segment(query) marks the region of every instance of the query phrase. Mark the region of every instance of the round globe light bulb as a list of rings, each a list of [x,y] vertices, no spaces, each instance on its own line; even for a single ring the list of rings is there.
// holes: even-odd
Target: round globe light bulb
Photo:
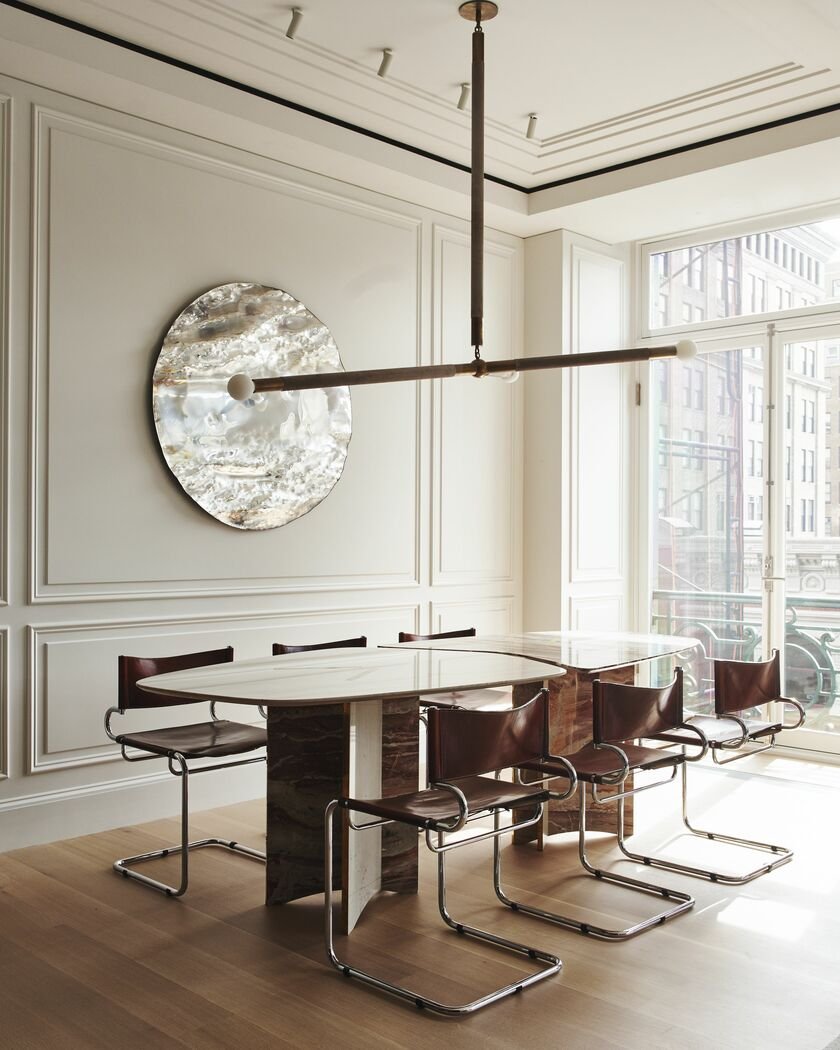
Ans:
[[[232,376],[228,382],[227,386],[227,390],[230,397],[237,401],[245,401],[252,397],[255,391],[255,385],[252,379],[246,374],[239,373]]]
[[[695,342],[689,339],[685,339],[679,341],[676,345],[676,355],[678,359],[684,360],[694,358],[697,354],[697,347]]]

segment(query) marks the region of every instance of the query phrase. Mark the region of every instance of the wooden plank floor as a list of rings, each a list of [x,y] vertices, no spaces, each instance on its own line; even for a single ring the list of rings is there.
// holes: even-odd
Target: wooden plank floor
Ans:
[[[624,944],[601,943],[513,913],[495,902],[490,884],[490,849],[485,844],[451,855],[449,904],[455,916],[553,951],[565,960],[563,974],[474,1016],[456,1021],[430,1016],[343,978],[323,962],[320,897],[273,909],[264,908],[262,866],[212,849],[195,854],[189,896],[172,901],[112,874],[111,859],[148,849],[177,836],[177,821],[167,820],[0,855],[0,1046],[5,1050],[104,1048],[370,1048],[436,1046],[475,1048],[543,1047],[570,1050],[602,1048],[820,1050],[840,1033],[840,842],[837,835],[840,769],[763,756],[748,761],[760,776],[695,768],[695,808],[707,826],[750,833],[797,848],[795,862],[742,888],[729,888],[656,870],[646,877],[693,892],[698,902],[693,912]],[[381,896],[342,948],[354,962],[447,999],[471,997],[527,969],[519,960],[451,933],[437,918],[433,859],[423,851],[422,892],[416,897]],[[613,920],[651,914],[658,902],[578,875],[574,839],[561,835],[541,855],[529,847],[505,847],[508,890],[560,910]],[[705,841],[676,839],[677,787],[639,797],[639,844],[719,865],[743,863],[743,854]],[[217,833],[261,844],[263,805],[248,803],[195,815],[192,834]],[[603,864],[616,858],[609,836],[594,835],[592,855]],[[615,861],[630,874],[637,866]]]

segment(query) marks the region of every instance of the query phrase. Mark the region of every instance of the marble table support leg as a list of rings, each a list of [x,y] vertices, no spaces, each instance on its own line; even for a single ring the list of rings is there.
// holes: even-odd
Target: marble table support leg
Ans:
[[[268,731],[266,904],[280,904],[323,891],[323,814],[328,802],[342,794],[356,794],[370,797],[416,790],[418,784],[418,708],[416,699],[383,702],[368,701],[347,705],[269,709]],[[344,887],[342,915],[345,931],[349,932],[369,899],[381,888],[401,892],[417,892],[417,834],[396,826],[349,835],[345,823],[341,837],[342,851],[333,858],[333,887]]]
[[[576,751],[592,740],[592,683],[596,679],[624,684],[634,684],[636,668],[633,665],[596,673],[590,673],[569,669],[566,675],[548,681],[549,694],[550,746],[552,753],[561,755]],[[576,795],[564,802],[552,802],[548,804],[542,824],[514,833],[514,843],[534,841],[542,849],[544,836],[578,830],[579,799]],[[604,806],[588,805],[588,830],[617,832],[617,813],[615,804]],[[518,707],[532,698],[533,686],[514,686],[513,704]],[[633,830],[633,797],[625,802],[625,829],[629,836]],[[628,778],[624,789],[632,787],[632,778]],[[600,792],[605,795],[611,793],[608,788]]]

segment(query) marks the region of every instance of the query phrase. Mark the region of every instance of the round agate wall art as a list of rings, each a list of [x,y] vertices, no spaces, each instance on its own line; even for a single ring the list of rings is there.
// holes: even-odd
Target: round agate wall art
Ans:
[[[349,387],[258,394],[238,402],[227,393],[227,381],[238,372],[256,377],[341,370],[343,366],[330,330],[297,299],[281,290],[256,284],[230,283],[209,290],[184,308],[166,334],[153,374],[153,411],[158,438],[167,464],[187,494],[208,513],[227,525],[246,530],[264,530],[284,525],[313,509],[327,496],[342,475],[351,436],[351,403]]]

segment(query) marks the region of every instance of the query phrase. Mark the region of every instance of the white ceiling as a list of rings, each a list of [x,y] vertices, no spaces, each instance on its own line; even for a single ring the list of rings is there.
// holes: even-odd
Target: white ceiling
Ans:
[[[500,16],[486,26],[487,72],[487,171],[524,187],[534,187],[840,101],[840,4],[833,0],[691,0],[500,0]],[[458,0],[298,0],[304,16],[294,42],[284,36],[294,3],[289,0],[101,0],[39,0],[44,8],[463,164],[469,162],[469,115],[456,110],[460,82],[469,80],[470,25],[457,15]],[[384,47],[392,48],[393,58],[387,79],[375,76]],[[536,139],[524,137],[530,111],[539,114]]]

